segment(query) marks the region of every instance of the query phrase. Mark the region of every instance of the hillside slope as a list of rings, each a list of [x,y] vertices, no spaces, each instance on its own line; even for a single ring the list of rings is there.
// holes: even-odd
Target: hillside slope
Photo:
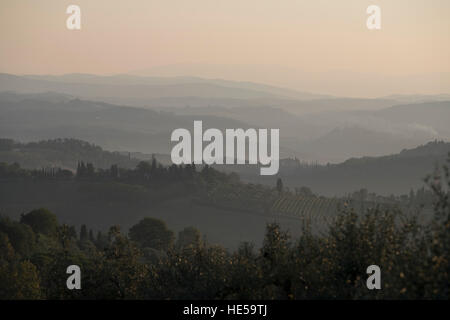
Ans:
[[[432,173],[437,164],[444,165],[450,153],[450,142],[434,141],[412,149],[406,149],[396,154],[378,157],[369,157],[353,158],[338,164],[319,165],[305,164],[297,160],[281,161],[280,170],[278,176],[268,177],[259,176],[256,168],[235,167],[226,169],[237,171],[243,180],[267,184],[272,186],[276,184],[276,179],[280,176],[286,186],[293,188],[305,186],[320,194],[329,196],[342,195],[364,188],[381,195],[400,194],[406,194],[412,189],[418,189],[424,186],[423,178]]]

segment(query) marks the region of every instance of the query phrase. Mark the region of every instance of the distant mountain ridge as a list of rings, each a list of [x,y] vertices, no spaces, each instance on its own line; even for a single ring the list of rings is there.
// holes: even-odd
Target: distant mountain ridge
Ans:
[[[244,81],[234,81],[222,79],[204,78],[187,76],[165,77],[143,76],[139,76],[127,74],[120,74],[105,76],[101,76],[90,74],[66,74],[61,76],[49,75],[25,75],[24,77],[31,79],[70,83],[108,84],[111,85],[140,85],[157,86],[187,84],[210,84],[230,88],[234,88],[251,90],[270,93],[275,96],[294,99],[307,100],[329,98],[333,96],[318,94],[314,94],[281,87],[278,87],[260,83]]]
[[[0,87],[4,91],[15,91],[21,93],[52,91],[68,94],[87,99],[102,99],[108,102],[123,103],[133,105],[145,105],[147,100],[169,97],[199,97],[215,99],[220,98],[245,99],[263,99],[267,98],[280,99],[313,99],[329,97],[325,95],[317,95],[300,92],[294,90],[254,83],[190,77],[159,78],[155,77],[142,77],[126,75],[105,76],[85,75],[42,76],[35,75],[20,76],[0,73]]]

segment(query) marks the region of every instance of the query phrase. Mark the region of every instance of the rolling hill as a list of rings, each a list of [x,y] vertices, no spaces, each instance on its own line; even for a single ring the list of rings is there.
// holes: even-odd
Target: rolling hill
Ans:
[[[6,98],[0,93],[0,136],[21,141],[30,141],[59,138],[75,138],[91,142],[100,145],[108,150],[129,151],[136,151],[148,153],[169,153],[171,149],[170,135],[173,130],[177,128],[193,129],[193,120],[203,120],[205,128],[210,127],[221,129],[226,128],[244,128],[250,126],[240,121],[223,117],[209,116],[204,116],[200,118],[193,116],[180,116],[165,112],[114,105],[102,102],[73,99],[54,102],[52,93],[49,100],[31,98],[27,95],[21,98],[11,99],[12,93],[6,93]]]
[[[424,178],[433,172],[437,165],[445,164],[450,152],[450,142],[434,141],[415,148],[403,150],[399,153],[377,157],[370,157],[352,158],[340,163],[323,165],[302,163],[298,160],[282,160],[278,176],[259,176],[256,168],[242,167],[224,168],[236,171],[244,181],[267,184],[274,186],[278,177],[282,178],[284,185],[294,189],[305,185],[321,195],[334,196],[341,196],[363,188],[381,195],[388,196],[392,194],[406,194],[412,189],[418,189],[424,187]]]

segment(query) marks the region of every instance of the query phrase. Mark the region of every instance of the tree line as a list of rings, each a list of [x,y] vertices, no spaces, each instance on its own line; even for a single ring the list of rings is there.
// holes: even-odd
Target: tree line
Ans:
[[[268,224],[262,246],[258,249],[252,243],[243,243],[235,252],[207,242],[194,227],[185,228],[176,236],[162,221],[151,218],[141,220],[126,232],[121,231],[119,226],[112,226],[106,234],[95,234],[84,224],[77,233],[76,227],[58,223],[56,215],[45,209],[37,209],[22,215],[18,222],[5,217],[0,220],[0,299],[337,299],[449,299],[450,187],[449,170],[445,166],[441,173],[430,176],[427,182],[435,197],[433,218],[425,224],[419,223],[417,216],[406,215],[399,210],[366,209],[362,212],[349,208],[341,209],[339,215],[327,227],[327,232],[315,233],[304,223],[301,236],[295,240],[276,223]],[[68,290],[66,286],[66,268],[74,263],[82,269],[82,290]],[[365,284],[367,267],[374,264],[380,266],[382,274],[382,290],[368,290]]]

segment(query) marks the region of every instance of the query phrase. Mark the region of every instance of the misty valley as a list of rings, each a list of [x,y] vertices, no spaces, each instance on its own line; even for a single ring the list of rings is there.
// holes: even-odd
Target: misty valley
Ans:
[[[0,74],[0,281],[0,298],[38,299],[383,299],[448,298],[448,251],[449,223],[448,182],[450,97],[443,95],[364,99],[316,96],[264,85],[194,78],[159,78],[117,75],[109,77],[75,75],[55,76],[17,76]],[[82,273],[83,289],[68,290],[66,268],[72,265],[79,266]],[[365,283],[367,267],[379,265],[383,289],[369,290]],[[263,169],[272,170],[269,175],[262,174]]]
[[[397,305],[403,319],[408,313],[447,314],[450,290],[450,1],[437,0],[379,1],[244,1],[178,0],[174,1],[122,0],[27,1],[0,0],[0,306],[4,315],[27,311],[48,316],[105,317],[108,311],[125,320],[138,313],[154,319],[288,319],[312,316],[328,318],[374,315],[382,319]]]

